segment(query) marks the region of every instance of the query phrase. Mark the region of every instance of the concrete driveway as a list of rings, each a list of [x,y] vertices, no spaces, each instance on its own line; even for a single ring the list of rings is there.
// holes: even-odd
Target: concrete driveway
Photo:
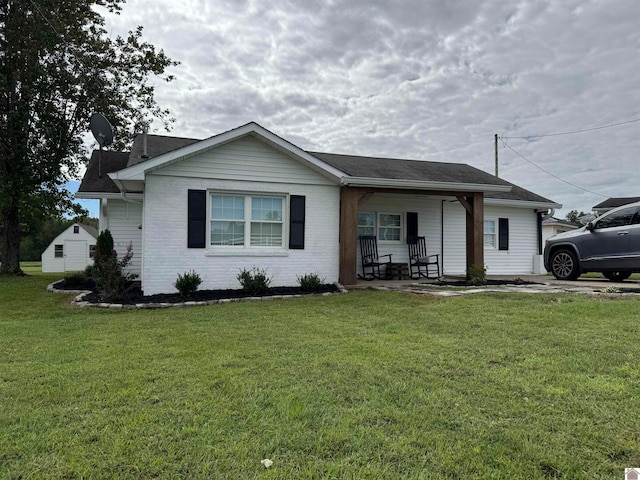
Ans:
[[[489,285],[474,287],[452,288],[451,286],[441,285],[435,280],[379,280],[367,281],[359,280],[357,285],[347,288],[351,290],[371,288],[381,290],[406,291],[416,293],[430,294],[447,296],[462,295],[472,293],[493,292],[546,293],[589,293],[594,294],[607,293],[618,294],[614,292],[602,292],[602,290],[613,287],[619,290],[619,294],[632,295],[640,295],[640,280],[628,280],[621,282],[612,282],[604,278],[580,278],[575,281],[560,281],[549,275],[531,275],[509,276],[488,275],[487,280],[513,281],[513,284],[501,285]],[[464,277],[446,277],[446,281],[455,281],[464,280]],[[532,284],[522,284],[518,281],[532,282]]]

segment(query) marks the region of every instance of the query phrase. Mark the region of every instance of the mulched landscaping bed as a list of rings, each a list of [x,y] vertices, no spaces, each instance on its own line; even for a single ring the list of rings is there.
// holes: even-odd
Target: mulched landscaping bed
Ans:
[[[242,289],[209,290],[200,290],[190,297],[186,298],[177,293],[159,294],[145,296],[138,288],[127,295],[126,298],[118,300],[117,303],[125,305],[144,304],[179,303],[188,302],[200,302],[214,300],[254,297],[249,295]],[[306,294],[310,292],[303,292],[300,287],[273,287],[268,289],[266,293],[259,296],[278,296]],[[102,302],[95,290],[95,284],[86,289],[92,292],[84,297],[83,301],[97,304]],[[325,284],[318,290],[312,293],[334,293],[339,291],[337,286],[333,284]],[[84,290],[77,286],[70,287],[64,286],[64,280],[54,284],[54,288],[61,290]]]

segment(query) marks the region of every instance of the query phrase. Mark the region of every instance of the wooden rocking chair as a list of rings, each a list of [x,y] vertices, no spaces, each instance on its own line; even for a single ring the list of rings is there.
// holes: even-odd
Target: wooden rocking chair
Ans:
[[[359,237],[360,248],[362,268],[362,274],[358,277],[365,280],[372,280],[376,278],[382,278],[380,266],[384,266],[388,267],[391,263],[391,254],[379,256],[377,245],[377,236],[367,235]],[[379,257],[388,257],[388,261],[381,261]],[[366,273],[369,268],[370,273]]]
[[[412,279],[426,278],[431,279],[440,277],[440,273],[439,254],[428,255],[426,247],[426,241],[424,236],[410,238],[408,242],[410,275]]]

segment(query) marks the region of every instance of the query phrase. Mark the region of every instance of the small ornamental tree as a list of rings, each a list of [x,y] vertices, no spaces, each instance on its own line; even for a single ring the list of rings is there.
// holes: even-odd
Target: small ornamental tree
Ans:
[[[96,244],[96,250],[92,274],[101,300],[108,302],[120,300],[128,294],[133,287],[132,282],[137,276],[127,272],[133,257],[132,244],[127,247],[127,253],[118,261],[117,253],[113,248],[113,239],[109,230],[105,230],[98,237]]]

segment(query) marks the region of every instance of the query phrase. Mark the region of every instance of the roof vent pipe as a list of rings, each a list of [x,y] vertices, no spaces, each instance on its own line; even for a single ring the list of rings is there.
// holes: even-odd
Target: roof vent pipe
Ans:
[[[143,134],[142,132],[143,149],[141,157],[145,159],[149,158],[147,147],[147,141],[148,125],[147,123],[143,123]]]

